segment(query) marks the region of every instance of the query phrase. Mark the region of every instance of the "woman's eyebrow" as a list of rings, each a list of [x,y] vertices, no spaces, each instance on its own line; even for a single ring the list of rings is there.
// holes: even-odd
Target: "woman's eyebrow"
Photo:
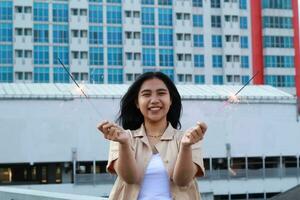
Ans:
[[[152,90],[150,89],[143,89],[143,91],[142,89],[140,93],[152,92]],[[168,90],[164,88],[160,88],[155,90],[158,92],[166,91]]]

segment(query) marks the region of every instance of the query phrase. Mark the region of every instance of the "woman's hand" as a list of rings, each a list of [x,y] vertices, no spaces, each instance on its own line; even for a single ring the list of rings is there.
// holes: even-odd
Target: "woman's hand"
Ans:
[[[118,142],[121,144],[128,144],[130,139],[130,137],[129,133],[125,131],[122,127],[118,126],[117,124],[106,121],[104,121],[97,126],[98,130],[102,132],[105,138],[112,141]]]
[[[197,122],[197,125],[194,127],[186,131],[183,136],[181,140],[181,145],[185,146],[183,147],[188,147],[194,144],[203,139],[205,133],[207,129],[207,125],[203,122]]]

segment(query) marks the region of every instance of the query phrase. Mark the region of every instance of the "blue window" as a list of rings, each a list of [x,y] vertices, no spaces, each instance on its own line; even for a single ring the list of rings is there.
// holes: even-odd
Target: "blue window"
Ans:
[[[156,64],[155,59],[156,61],[155,50],[154,48],[143,48],[142,51],[142,60],[143,66],[155,66]]]
[[[49,46],[34,46],[34,64],[49,64]]]
[[[89,53],[89,64],[92,65],[103,65],[104,63],[104,53],[103,48],[95,47],[91,47]]]
[[[13,81],[13,67],[0,67],[0,82],[12,83]]]
[[[293,37],[285,36],[264,36],[263,41],[264,39],[264,47],[277,48],[294,48]]]
[[[108,3],[121,3],[121,0],[107,0]]]
[[[101,3],[103,1],[101,0],[89,0],[89,2],[94,2]]]
[[[13,64],[12,60],[13,56],[13,49],[11,45],[0,45],[0,64]]]
[[[203,5],[203,4],[202,0],[193,0],[193,7],[202,7]]]
[[[193,15],[193,26],[196,27],[203,27],[203,16],[201,15]]]
[[[172,26],[172,9],[166,8],[160,8],[158,9],[159,17],[159,25],[164,26]]]
[[[220,0],[211,0],[211,8],[220,8],[221,7],[221,3]]]
[[[291,29],[293,28],[293,24],[292,17],[288,17],[270,16],[264,16],[263,19],[263,27],[266,28],[278,28],[287,29]]]
[[[101,84],[105,83],[104,82],[104,69],[100,68],[90,68],[90,83]]]
[[[70,79],[70,78],[68,74],[63,67],[54,67],[53,70],[53,82],[56,83],[69,83]],[[69,71],[69,67],[67,67],[68,72]]]
[[[247,56],[241,56],[241,68],[249,68],[249,57]]]
[[[155,44],[155,29],[153,28],[142,28],[142,45],[149,45],[154,46]]]
[[[49,67],[34,67],[34,83],[49,83]]]
[[[212,58],[213,68],[222,68],[223,66],[223,59],[222,55],[213,55]]]
[[[107,43],[109,44],[116,45],[120,44],[121,46],[122,42],[122,27],[107,27]]]
[[[68,65],[69,63],[69,48],[65,46],[54,46],[53,49],[53,63],[56,64],[60,64],[60,63],[58,59],[59,57],[63,63],[63,64]]]
[[[262,1],[263,7],[263,8],[280,9],[292,9],[292,5],[291,0],[264,0]]]
[[[240,16],[240,28],[243,29],[247,29],[248,28],[247,17],[242,16],[241,18]]]
[[[203,75],[195,75],[195,84],[205,84],[205,76]]]
[[[103,27],[101,26],[90,26],[89,31],[89,43],[92,44],[103,44]]]
[[[123,65],[123,61],[122,48],[108,48],[108,65],[113,66],[121,66]]]
[[[144,7],[142,9],[142,25],[154,25],[155,23],[155,21],[154,8]]]
[[[12,42],[12,23],[2,23],[1,21],[0,26],[0,42]]]
[[[222,46],[222,35],[212,35],[212,47],[219,48],[223,47]]]
[[[264,78],[265,84],[271,85],[275,87],[295,87],[295,77],[290,75],[266,75]]]
[[[174,54],[173,49],[159,49],[159,62],[160,66],[174,66]]]
[[[69,34],[68,25],[53,25],[53,43],[69,43]]]
[[[48,24],[34,24],[34,42],[44,43],[48,43],[49,41],[49,28]]]
[[[173,46],[173,33],[172,29],[159,29],[159,46]]]
[[[194,55],[194,67],[204,67],[204,55]]]
[[[60,4],[54,3],[53,6],[53,22],[68,22],[68,4]]]
[[[193,39],[194,37],[194,47],[204,47],[204,39],[203,35],[194,35]]]
[[[211,18],[211,27],[216,28],[221,28],[221,16],[212,15]]]
[[[103,23],[103,10],[102,5],[96,5],[92,4],[94,5],[89,5],[89,22],[92,23]]]
[[[173,81],[174,81],[174,70],[172,69],[162,69],[159,71],[165,74]]]
[[[240,43],[241,41],[240,46],[242,48],[248,48],[248,37],[246,36],[241,36],[240,39]]]
[[[121,24],[122,22],[122,7],[120,6],[107,6],[107,23],[112,24]]]
[[[119,84],[123,83],[123,69],[108,68],[108,83],[111,84]]]
[[[294,56],[273,56],[267,55],[269,56],[264,56],[264,66],[267,68],[271,67],[276,68],[294,68]]]
[[[223,83],[223,76],[221,75],[213,75],[213,84],[216,85],[222,85]]]
[[[141,4],[142,2],[142,5],[154,5],[154,0],[142,0]]]
[[[158,5],[172,5],[172,0],[158,0]]]
[[[250,79],[251,78],[247,75],[241,77],[242,79],[242,83],[243,85],[247,83]]]
[[[12,2],[13,1],[0,1],[0,20],[12,20],[13,7]]]
[[[242,9],[247,9],[247,0],[239,0],[239,8]]]
[[[49,21],[49,20],[48,3],[46,3],[34,2],[34,21]]]

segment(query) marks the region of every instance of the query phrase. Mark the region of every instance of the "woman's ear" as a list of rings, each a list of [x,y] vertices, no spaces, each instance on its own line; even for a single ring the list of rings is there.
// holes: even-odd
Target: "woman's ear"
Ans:
[[[140,110],[138,103],[137,99],[136,101],[135,99],[135,104],[138,110],[139,108]]]

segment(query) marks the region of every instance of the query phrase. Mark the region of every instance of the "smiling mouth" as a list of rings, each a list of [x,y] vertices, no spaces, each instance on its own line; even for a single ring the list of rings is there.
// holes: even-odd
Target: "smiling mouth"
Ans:
[[[153,111],[157,111],[161,109],[160,107],[151,107],[147,110]]]

